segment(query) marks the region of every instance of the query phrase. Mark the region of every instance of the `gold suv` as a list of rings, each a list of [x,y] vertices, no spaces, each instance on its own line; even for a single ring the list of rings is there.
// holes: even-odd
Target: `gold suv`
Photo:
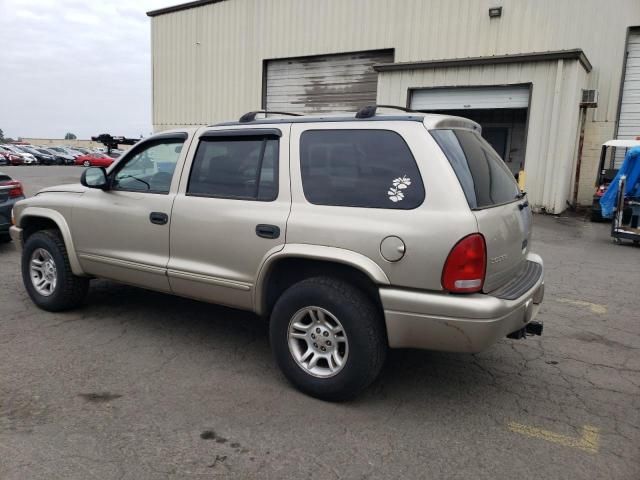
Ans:
[[[366,107],[353,116],[257,118],[257,111],[245,115],[237,122],[162,132],[141,141],[109,168],[86,168],[79,184],[48,188],[16,204],[11,235],[22,248],[22,270],[25,288],[38,307],[55,312],[82,304],[91,278],[101,277],[145,288],[255,312],[270,319],[270,338],[276,361],[288,379],[306,393],[332,401],[352,397],[376,379],[389,348],[419,348],[459,352],[478,352],[506,335],[519,338],[529,333],[541,334],[542,324],[533,321],[543,297],[543,260],[530,251],[531,209],[507,167],[481,135],[478,124],[462,118],[412,112],[381,116],[374,107]]]

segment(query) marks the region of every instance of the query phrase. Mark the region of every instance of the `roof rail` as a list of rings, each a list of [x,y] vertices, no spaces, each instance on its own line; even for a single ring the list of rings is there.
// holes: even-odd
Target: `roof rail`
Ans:
[[[407,108],[399,106],[391,105],[375,105],[365,106],[359,109],[354,117],[360,119],[375,117],[377,108],[387,108],[399,110],[406,112],[413,113],[425,113],[420,111]]]
[[[251,122],[255,120],[257,114],[265,114],[265,118],[269,114],[273,114],[293,116],[302,116],[302,114],[288,112],[274,111],[258,110],[260,111],[252,111],[244,114],[240,117],[239,122],[242,123],[246,123]]]

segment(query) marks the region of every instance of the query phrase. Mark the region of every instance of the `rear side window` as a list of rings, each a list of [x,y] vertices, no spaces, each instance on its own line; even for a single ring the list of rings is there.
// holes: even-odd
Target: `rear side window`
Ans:
[[[306,199],[313,204],[322,205],[398,209],[414,209],[423,202],[425,194],[424,187],[414,157],[402,137],[395,132],[384,130],[309,130],[301,135],[300,156],[303,188]]]
[[[429,131],[447,157],[460,182],[469,205],[473,209],[481,209],[511,202],[517,199],[520,192],[515,179],[500,157],[476,133],[466,130],[443,129]]]
[[[187,195],[249,200],[274,201],[278,193],[278,139],[269,137],[242,136],[225,138],[215,137],[201,139],[194,160],[187,189]]]

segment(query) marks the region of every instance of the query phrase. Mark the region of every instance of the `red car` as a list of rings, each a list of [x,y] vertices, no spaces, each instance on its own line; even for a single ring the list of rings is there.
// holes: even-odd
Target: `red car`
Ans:
[[[8,149],[6,149],[0,146],[0,160],[4,159],[4,163],[7,165],[21,165],[24,163],[24,159],[19,155]]]
[[[80,156],[75,159],[75,165],[81,165],[87,167],[93,166],[104,167],[108,167],[116,160],[102,153],[94,152],[89,154]]]

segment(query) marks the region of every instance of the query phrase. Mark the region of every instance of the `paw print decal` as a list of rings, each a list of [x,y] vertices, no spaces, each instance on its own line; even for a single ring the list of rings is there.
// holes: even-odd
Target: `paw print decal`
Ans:
[[[411,179],[405,175],[397,178],[392,181],[393,186],[389,189],[387,193],[391,201],[395,203],[403,200],[405,195],[402,190],[407,189],[411,184]]]

